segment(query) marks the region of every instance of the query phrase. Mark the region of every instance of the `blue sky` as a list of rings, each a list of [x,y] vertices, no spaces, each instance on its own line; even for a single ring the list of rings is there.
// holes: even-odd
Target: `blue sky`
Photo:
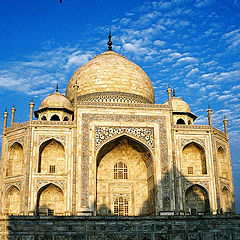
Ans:
[[[74,0],[63,0],[61,5],[58,0],[43,0],[39,1],[25,0],[9,0],[1,2],[0,13],[0,110],[2,114],[7,106],[9,112],[14,103],[16,107],[16,121],[20,122],[28,120],[29,102],[33,96],[36,110],[44,97],[55,91],[56,82],[60,84],[60,92],[64,93],[69,79],[76,69],[96,55],[105,51],[108,32],[111,28],[113,39],[113,49],[139,65],[146,71],[153,83],[155,89],[156,103],[164,103],[167,97],[166,90],[168,84],[176,88],[176,95],[184,99],[190,105],[192,112],[198,116],[195,124],[207,124],[206,111],[209,104],[213,110],[213,122],[215,127],[223,130],[222,118],[225,114],[229,124],[230,141],[237,207],[240,213],[240,155],[239,151],[240,133],[240,11],[240,0],[187,0],[135,1],[117,0],[113,1],[101,0],[84,1]],[[2,132],[3,118],[0,122],[0,131]]]

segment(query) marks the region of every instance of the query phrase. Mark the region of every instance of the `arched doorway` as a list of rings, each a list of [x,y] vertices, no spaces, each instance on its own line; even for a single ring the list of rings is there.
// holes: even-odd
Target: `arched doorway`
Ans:
[[[149,149],[144,145],[138,141],[130,137],[124,135],[105,144],[99,151],[97,157],[97,179],[96,202],[97,215],[108,215],[112,214],[119,215],[148,215],[153,214],[155,210],[154,197],[154,180],[152,155]]]
[[[185,209],[186,211],[190,211],[190,213],[194,215],[194,214],[201,213],[207,214],[210,212],[209,199],[207,191],[202,187],[198,185],[194,185],[187,189],[187,190],[185,194]]]
[[[41,188],[38,193],[37,200],[37,212],[38,214],[47,215],[63,215],[64,211],[64,195],[61,189],[55,185],[53,184],[48,184],[48,185]]]

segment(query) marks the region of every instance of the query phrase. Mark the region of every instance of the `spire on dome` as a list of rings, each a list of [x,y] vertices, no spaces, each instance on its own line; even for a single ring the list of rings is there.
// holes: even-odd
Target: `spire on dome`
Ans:
[[[56,92],[59,92],[59,87],[57,82],[56,88]]]
[[[107,44],[108,44],[108,51],[112,51],[112,44],[111,37],[112,39],[111,32],[110,30],[109,33],[109,37],[108,35],[109,40]]]
[[[173,97],[176,97],[175,91],[175,87],[173,90]]]

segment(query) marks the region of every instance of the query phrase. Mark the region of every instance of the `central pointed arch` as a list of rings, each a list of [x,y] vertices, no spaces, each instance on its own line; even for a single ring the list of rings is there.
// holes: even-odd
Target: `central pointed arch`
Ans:
[[[96,156],[96,206],[97,214],[100,215],[116,214],[116,202],[120,199],[127,199],[128,211],[123,215],[147,215],[154,214],[155,209],[154,196],[154,185],[153,162],[152,154],[149,148],[141,142],[127,135],[122,135],[110,140],[100,148]]]

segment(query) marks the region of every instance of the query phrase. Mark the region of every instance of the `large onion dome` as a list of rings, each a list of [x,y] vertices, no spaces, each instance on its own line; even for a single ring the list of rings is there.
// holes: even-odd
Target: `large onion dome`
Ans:
[[[78,98],[83,101],[97,101],[121,102],[144,103],[154,103],[154,90],[151,81],[146,73],[137,65],[121,55],[118,54],[111,50],[109,50],[99,55],[98,55],[82,66],[74,73],[69,82],[66,91],[66,96],[71,102],[75,96],[73,87],[76,83],[79,87],[77,94]]]

